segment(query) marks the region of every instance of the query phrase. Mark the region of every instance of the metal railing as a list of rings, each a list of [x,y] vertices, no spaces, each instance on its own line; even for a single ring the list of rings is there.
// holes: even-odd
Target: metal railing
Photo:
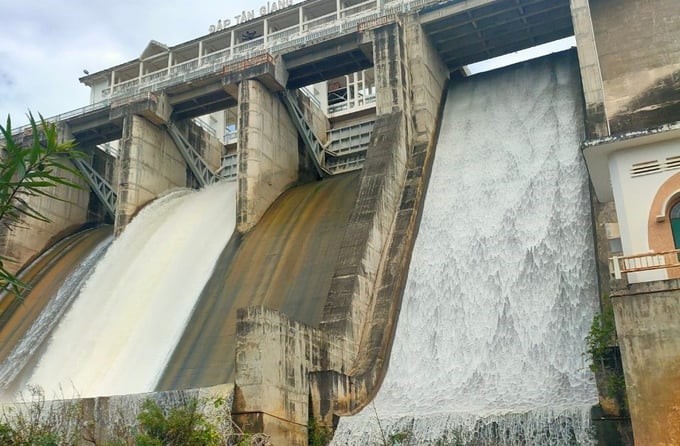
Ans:
[[[609,270],[612,279],[621,279],[624,274],[680,267],[680,249],[627,256],[615,256],[609,259]]]
[[[108,107],[111,102],[110,98],[95,103],[69,111],[47,118],[46,121],[50,123],[56,123],[68,119],[72,117],[81,115]],[[12,130],[13,134],[23,133],[28,131],[32,128],[31,125],[23,125],[25,126],[18,127]]]
[[[302,23],[302,24],[269,34],[251,41],[243,42],[212,54],[187,61],[170,68],[169,73],[152,83],[149,91],[155,91],[173,84],[188,81],[206,74],[219,72],[221,68],[220,64],[247,59],[265,53],[278,54],[296,46],[308,44],[313,41],[349,32],[361,31],[396,20],[396,14],[408,12],[427,6],[437,4],[441,0],[414,0],[403,2],[398,1],[388,2],[379,9],[375,9],[375,0],[368,0],[340,11],[343,18],[338,19],[336,13],[327,14]],[[130,88],[143,88],[148,82],[141,82],[134,86],[127,81],[123,89],[123,84],[115,85],[111,94],[126,94]]]
[[[217,133],[215,129],[209,124],[199,117],[195,118],[193,118],[193,122],[203,129],[203,130],[216,137]]]

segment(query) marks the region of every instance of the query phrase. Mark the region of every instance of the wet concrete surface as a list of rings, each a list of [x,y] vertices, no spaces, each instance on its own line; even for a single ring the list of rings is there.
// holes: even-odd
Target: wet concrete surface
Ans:
[[[196,388],[231,382],[234,374],[236,315],[237,310],[248,306],[259,305],[282,312],[291,318],[316,327],[320,321],[336,263],[342,238],[355,202],[358,186],[359,173],[352,173],[327,180],[308,184],[288,190],[270,207],[256,227],[242,238],[234,236],[223,252],[213,274],[201,296],[188,325],[157,386],[157,390]]]

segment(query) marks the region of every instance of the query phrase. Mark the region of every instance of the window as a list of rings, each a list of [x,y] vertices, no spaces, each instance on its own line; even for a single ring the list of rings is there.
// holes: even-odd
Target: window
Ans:
[[[674,243],[675,249],[680,249],[680,201],[671,207],[670,216],[670,222]]]

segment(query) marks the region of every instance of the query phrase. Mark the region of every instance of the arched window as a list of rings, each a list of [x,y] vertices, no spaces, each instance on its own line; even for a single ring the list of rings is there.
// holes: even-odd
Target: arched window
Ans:
[[[680,249],[680,201],[671,207],[670,216],[670,222],[674,241],[675,249]]]

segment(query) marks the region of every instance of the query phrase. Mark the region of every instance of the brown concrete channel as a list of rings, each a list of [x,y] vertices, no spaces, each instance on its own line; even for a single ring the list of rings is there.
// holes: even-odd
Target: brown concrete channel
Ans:
[[[80,266],[83,261],[93,250],[99,244],[112,233],[112,226],[103,226],[99,228],[84,231],[63,240],[58,243],[25,269],[20,275],[21,280],[32,288],[23,301],[16,300],[14,294],[7,294],[0,301],[0,363],[6,358],[17,343],[24,335],[44,308],[54,293],[71,273]]]
[[[201,296],[184,333],[158,385],[156,390],[172,390],[205,387],[234,381],[234,370],[237,309],[258,305],[284,313],[293,319],[315,327],[320,322],[336,264],[343,234],[355,202],[358,186],[358,174],[354,173],[294,188],[283,194],[268,210],[256,227],[242,238],[234,236],[223,252],[214,271]]]

